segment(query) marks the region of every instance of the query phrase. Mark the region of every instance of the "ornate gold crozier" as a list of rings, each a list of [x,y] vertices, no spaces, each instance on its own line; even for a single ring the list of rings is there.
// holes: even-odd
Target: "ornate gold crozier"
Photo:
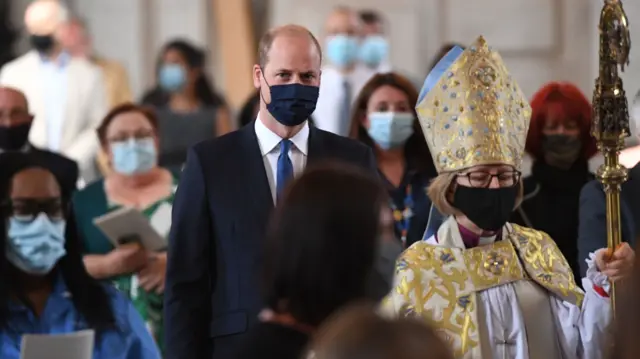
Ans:
[[[630,42],[630,37],[627,18],[620,0],[605,0],[600,19],[599,28],[600,33],[599,56],[599,76],[596,80],[593,101],[593,115],[592,134],[597,141],[598,148],[604,156],[605,163],[597,170],[597,178],[602,183],[606,198],[607,243],[611,255],[621,242],[620,197],[621,186],[627,179],[627,169],[619,163],[619,153],[624,147],[624,138],[629,136],[629,121],[628,106],[622,80],[619,75],[618,68],[622,71],[629,62]],[[616,289],[612,282],[610,296],[614,317],[616,310]]]

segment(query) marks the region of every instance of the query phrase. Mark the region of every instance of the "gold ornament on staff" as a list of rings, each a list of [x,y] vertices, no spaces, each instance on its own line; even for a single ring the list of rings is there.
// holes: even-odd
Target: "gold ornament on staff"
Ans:
[[[605,163],[597,170],[597,179],[602,183],[606,198],[607,241],[610,255],[617,249],[621,242],[620,196],[621,186],[627,179],[627,169],[619,163],[619,153],[624,147],[624,138],[629,136],[629,121],[628,106],[622,80],[619,76],[618,65],[621,71],[629,64],[630,38],[627,18],[620,0],[605,0],[600,19],[599,28],[600,32],[599,57],[599,76],[596,80],[593,98],[593,115],[592,134],[595,138],[599,149],[604,156]],[[611,283],[610,297],[614,316],[616,307],[616,291],[615,284]]]

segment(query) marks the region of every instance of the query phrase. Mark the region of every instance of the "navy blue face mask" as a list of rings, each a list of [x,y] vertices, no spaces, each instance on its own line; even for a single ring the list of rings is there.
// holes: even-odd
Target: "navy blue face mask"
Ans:
[[[296,83],[289,84],[269,86],[271,98],[271,102],[266,105],[267,109],[276,120],[285,126],[291,127],[298,126],[308,119],[315,110],[319,94],[319,87],[315,86],[309,86]]]

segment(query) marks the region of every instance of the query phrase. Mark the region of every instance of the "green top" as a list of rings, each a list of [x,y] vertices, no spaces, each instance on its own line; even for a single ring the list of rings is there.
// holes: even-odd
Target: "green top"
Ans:
[[[100,180],[91,184],[75,194],[73,198],[73,208],[80,238],[83,244],[84,254],[96,254],[101,255],[109,253],[114,247],[111,242],[93,222],[96,218],[118,209],[123,206],[108,201],[104,188],[104,180]],[[147,292],[142,288],[138,286],[138,279],[136,275],[130,274],[109,279],[113,285],[130,298],[144,320],[159,346],[164,353],[163,332],[163,296],[152,292]],[[157,210],[164,205],[172,205],[178,180],[177,174],[173,173],[173,189],[170,195],[145,208],[142,212],[147,218],[151,219]],[[166,236],[169,233],[160,233]]]

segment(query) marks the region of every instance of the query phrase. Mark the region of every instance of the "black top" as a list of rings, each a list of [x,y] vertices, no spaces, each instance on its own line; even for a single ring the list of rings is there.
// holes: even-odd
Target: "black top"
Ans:
[[[292,328],[277,324],[271,323],[260,323],[249,331],[243,345],[240,345],[239,350],[235,358],[238,359],[300,359],[304,358],[303,353],[310,337],[307,334]]]
[[[579,201],[581,188],[595,177],[588,171],[588,165],[586,161],[578,162],[571,169],[563,170],[549,165],[541,161],[535,161],[532,168],[532,175],[524,179],[524,196],[522,204],[512,215],[511,222],[545,232],[555,241],[574,272],[578,283],[580,282],[577,241],[578,235]]]
[[[157,110],[160,142],[159,165],[174,171],[179,171],[186,161],[187,151],[190,147],[200,142],[216,137],[216,132],[217,108],[204,108],[188,113],[178,113],[166,108]]]

